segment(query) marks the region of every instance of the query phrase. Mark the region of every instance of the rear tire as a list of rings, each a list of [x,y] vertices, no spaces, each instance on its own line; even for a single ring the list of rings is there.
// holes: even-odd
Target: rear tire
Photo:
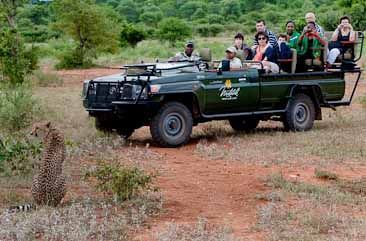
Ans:
[[[298,132],[310,130],[313,126],[315,118],[315,107],[313,102],[311,98],[304,94],[297,94],[290,102],[289,107],[284,117],[283,123],[286,130]]]
[[[258,125],[260,121],[259,119],[253,118],[244,119],[242,118],[237,118],[233,119],[230,119],[229,122],[232,128],[236,131],[242,131],[249,132],[255,129]]]
[[[164,147],[175,147],[180,146],[186,144],[189,140],[192,132],[193,120],[191,111],[184,105],[178,102],[169,102],[162,107],[161,107],[157,114],[153,118],[150,124],[150,130],[153,140],[159,144]]]

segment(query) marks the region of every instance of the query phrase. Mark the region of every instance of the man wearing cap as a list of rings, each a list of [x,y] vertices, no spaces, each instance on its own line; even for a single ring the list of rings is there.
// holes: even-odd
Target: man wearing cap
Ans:
[[[232,46],[232,47],[227,48],[226,53],[226,60],[229,60],[230,62],[230,69],[241,69],[243,67],[242,64],[241,60],[238,58],[236,56],[237,51],[235,47]],[[222,66],[222,63],[220,63],[218,67],[219,68],[223,67]]]
[[[198,53],[194,52],[194,44],[192,41],[188,41],[185,45],[185,49],[184,52],[177,53],[173,59],[173,61],[196,61],[200,60],[200,57]]]
[[[321,36],[322,38],[324,35],[324,30],[321,26],[316,23],[316,17],[314,13],[310,12],[308,13],[306,13],[305,17],[306,23],[314,22],[315,24],[316,30]],[[304,30],[306,27],[305,25],[305,27]]]
[[[253,52],[251,48],[246,44],[244,42],[244,35],[241,33],[237,33],[234,38],[234,47],[236,48],[237,52],[236,56],[242,60],[251,60],[253,57]]]

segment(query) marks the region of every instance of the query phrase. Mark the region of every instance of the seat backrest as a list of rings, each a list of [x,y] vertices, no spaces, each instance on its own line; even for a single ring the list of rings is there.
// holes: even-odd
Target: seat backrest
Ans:
[[[200,50],[199,53],[202,61],[209,62],[213,61],[212,60],[212,53],[210,49],[211,48],[204,48]]]
[[[297,50],[292,48],[291,47],[292,56],[291,69],[291,73],[295,73],[296,72],[297,60]]]
[[[326,31],[324,34],[324,39],[328,41],[330,41],[332,37],[333,33],[332,31]]]

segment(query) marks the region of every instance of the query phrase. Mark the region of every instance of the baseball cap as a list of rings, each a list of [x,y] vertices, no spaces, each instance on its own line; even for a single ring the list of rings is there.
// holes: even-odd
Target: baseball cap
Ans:
[[[237,53],[237,52],[236,48],[232,46],[232,47],[227,48],[226,51],[226,52]]]
[[[194,44],[193,41],[188,41],[185,45],[186,47],[190,47],[194,48]]]

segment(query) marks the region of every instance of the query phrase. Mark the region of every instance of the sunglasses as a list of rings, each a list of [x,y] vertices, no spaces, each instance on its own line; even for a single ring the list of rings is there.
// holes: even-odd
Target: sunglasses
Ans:
[[[258,40],[266,40],[266,38],[264,37],[259,37]]]

